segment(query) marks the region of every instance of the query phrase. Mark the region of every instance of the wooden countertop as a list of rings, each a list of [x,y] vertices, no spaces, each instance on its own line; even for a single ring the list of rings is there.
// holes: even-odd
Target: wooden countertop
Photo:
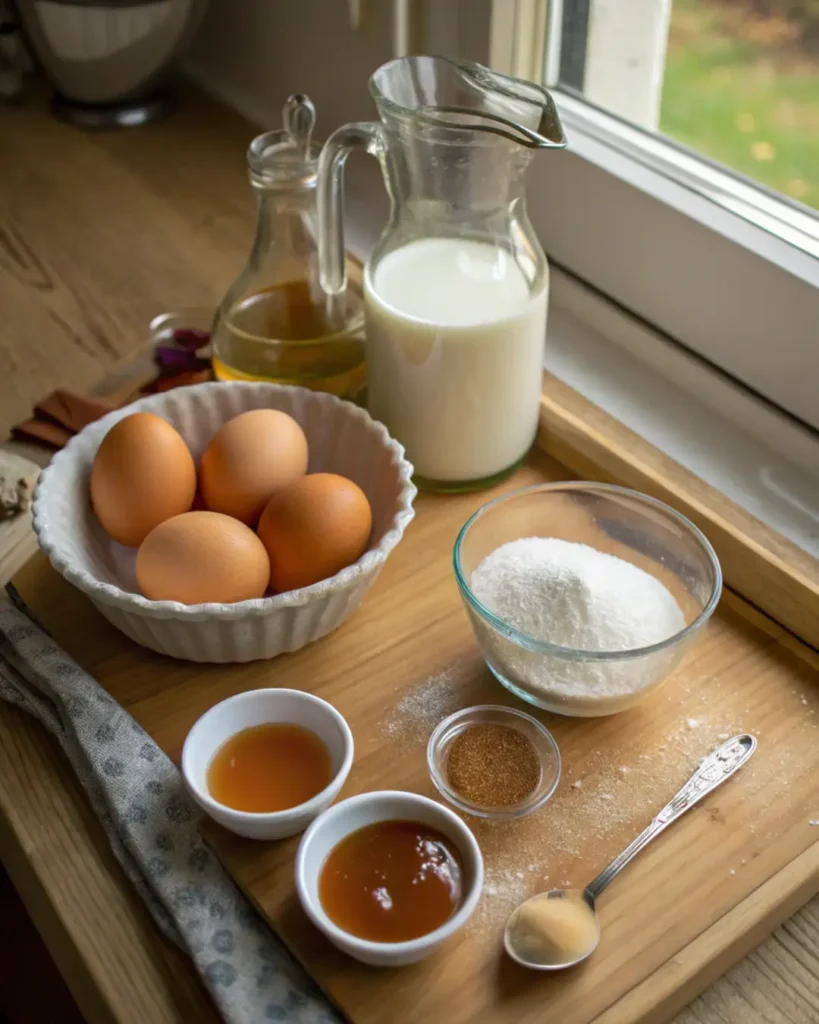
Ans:
[[[29,411],[33,401],[56,385],[85,388],[145,340],[147,322],[159,312],[215,302],[246,258],[254,222],[254,204],[245,175],[244,152],[254,130],[239,117],[193,91],[184,94],[178,115],[156,126],[114,133],[84,134],[51,119],[43,94],[35,92],[22,107],[0,107],[4,157],[0,162],[0,363],[11,370],[0,375],[0,429],[3,433]],[[36,724],[8,706],[0,703],[0,856],[90,1024],[196,1024],[215,1021],[216,1016],[184,958],[158,934],[136,895],[128,887],[59,750]],[[814,1024],[819,1020],[819,906],[817,898],[675,1018],[677,1024]],[[0,550],[2,573],[8,575],[33,544],[15,532],[12,552]]]

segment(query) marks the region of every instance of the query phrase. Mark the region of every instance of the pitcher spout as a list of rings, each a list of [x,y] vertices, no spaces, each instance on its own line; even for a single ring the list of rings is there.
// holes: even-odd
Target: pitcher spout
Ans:
[[[411,118],[415,124],[462,133],[476,132],[499,136],[531,149],[564,148],[566,140],[553,98],[545,88],[533,83],[501,74],[475,63],[457,61],[442,56],[420,55],[398,58],[385,64],[374,73],[370,81],[371,94],[383,118]]]

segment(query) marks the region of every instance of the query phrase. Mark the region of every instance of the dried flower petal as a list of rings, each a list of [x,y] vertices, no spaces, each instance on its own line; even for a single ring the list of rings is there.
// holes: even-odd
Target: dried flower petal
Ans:
[[[174,343],[185,348],[196,351],[208,344],[210,340],[210,333],[204,330],[193,328],[178,328],[173,331],[172,338]]]
[[[200,357],[193,351],[166,346],[158,346],[154,352],[154,362],[161,370],[180,371],[202,369],[210,365],[209,360]]]

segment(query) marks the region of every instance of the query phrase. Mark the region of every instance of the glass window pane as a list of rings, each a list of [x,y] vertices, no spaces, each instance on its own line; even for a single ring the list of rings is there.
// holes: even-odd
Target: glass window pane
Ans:
[[[795,200],[819,211],[819,0],[564,0],[560,70],[560,85],[580,92],[593,103],[651,131],[658,131]]]

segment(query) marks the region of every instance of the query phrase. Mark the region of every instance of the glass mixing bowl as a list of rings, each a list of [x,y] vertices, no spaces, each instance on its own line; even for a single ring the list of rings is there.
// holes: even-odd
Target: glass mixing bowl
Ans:
[[[612,485],[578,482],[562,482],[527,487],[494,500],[480,508],[464,525],[453,548],[454,571],[475,635],[489,668],[502,685],[527,702],[559,714],[588,717],[613,713],[629,708],[661,684],[678,665],[688,645],[715,610],[723,588],[720,566],[711,544],[690,521],[660,501],[628,489]],[[551,537],[584,544],[630,562],[657,578],[671,592],[683,614],[685,627],[658,643],[637,649],[604,651],[578,650],[527,635],[499,617],[479,600],[470,587],[471,575],[483,559],[502,544],[527,537]]]

